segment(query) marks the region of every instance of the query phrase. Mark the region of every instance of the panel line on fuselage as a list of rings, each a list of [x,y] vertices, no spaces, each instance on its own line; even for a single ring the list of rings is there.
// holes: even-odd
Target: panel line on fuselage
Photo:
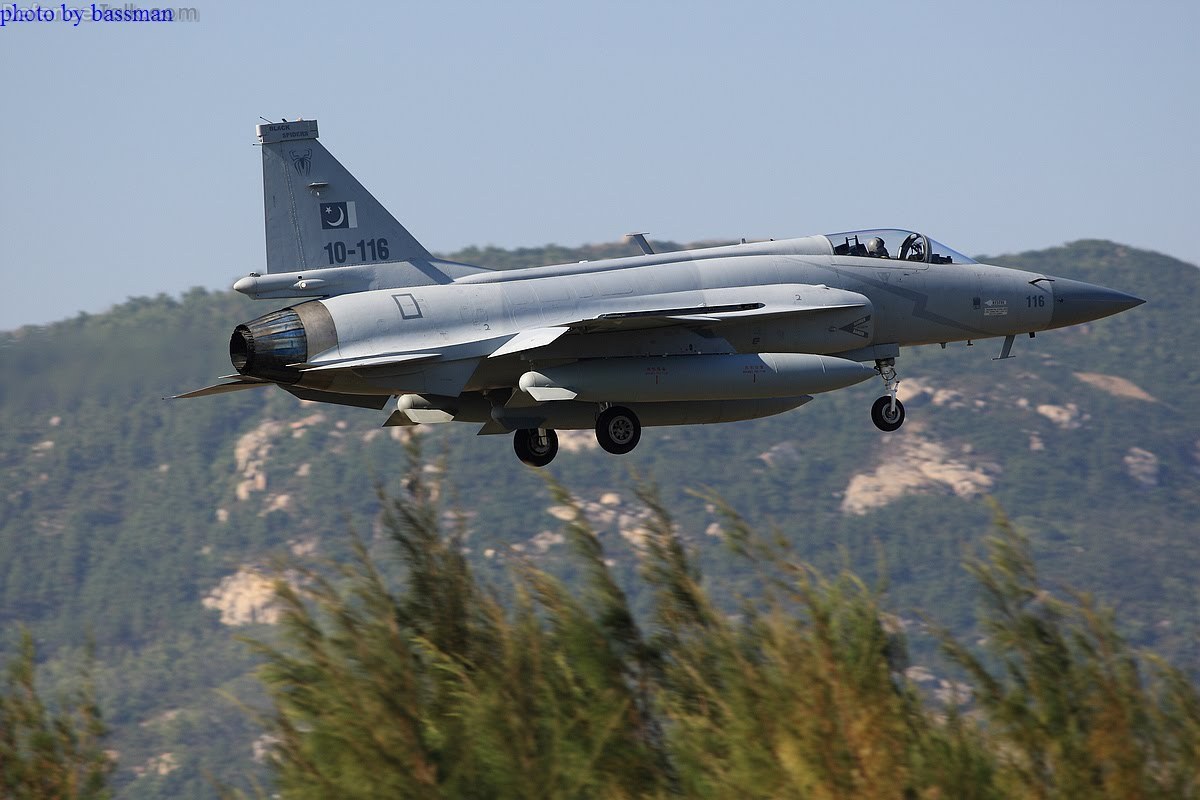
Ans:
[[[979,328],[975,328],[939,314],[927,310],[927,305],[930,299],[929,293],[901,287],[891,282],[869,277],[861,273],[858,268],[849,269],[832,266],[832,271],[843,277],[869,285],[875,288],[913,302],[912,317],[932,322],[972,334],[974,338],[986,338],[998,335]]]

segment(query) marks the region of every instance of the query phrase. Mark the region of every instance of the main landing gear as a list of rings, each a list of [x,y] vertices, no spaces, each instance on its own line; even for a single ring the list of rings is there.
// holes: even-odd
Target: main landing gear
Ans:
[[[894,358],[876,360],[876,370],[884,381],[886,394],[876,400],[872,406],[871,412],[872,422],[882,431],[889,432],[897,430],[902,424],[905,418],[905,412],[903,404],[895,397],[899,382],[894,364]]]
[[[636,414],[630,409],[620,406],[610,406],[605,405],[597,418],[595,430],[598,443],[607,453],[624,454],[633,450],[640,440],[641,424]],[[545,467],[554,459],[559,449],[558,437],[554,429],[546,428],[528,428],[515,430],[513,442],[515,452],[520,461],[531,467]]]
[[[609,406],[601,411],[596,423],[596,436],[601,447],[609,453],[618,454],[626,454],[634,449],[640,440],[641,425],[635,413],[627,408],[619,406]]]
[[[531,467],[543,467],[549,464],[557,454],[559,447],[557,433],[552,429],[540,429],[518,429],[514,435],[514,449],[520,461]]]

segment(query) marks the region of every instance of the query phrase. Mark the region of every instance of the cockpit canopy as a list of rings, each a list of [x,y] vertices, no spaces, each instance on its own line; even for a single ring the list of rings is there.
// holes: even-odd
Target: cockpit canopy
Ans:
[[[901,229],[872,229],[829,234],[824,237],[830,242],[834,255],[875,258],[937,264],[976,264],[974,260],[922,234]]]

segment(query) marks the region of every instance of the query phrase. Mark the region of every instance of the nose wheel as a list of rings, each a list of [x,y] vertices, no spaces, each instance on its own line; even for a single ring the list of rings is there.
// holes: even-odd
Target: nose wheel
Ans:
[[[876,370],[885,383],[886,394],[876,400],[872,406],[871,413],[872,420],[878,429],[887,432],[895,431],[903,424],[905,417],[904,406],[896,397],[899,382],[894,364],[894,358],[876,360]]]
[[[552,429],[518,429],[514,434],[514,449],[519,460],[526,465],[539,468],[548,465],[555,457],[559,448],[557,433]]]
[[[887,432],[895,431],[901,426],[905,418],[905,411],[902,403],[893,396],[886,395],[877,399],[874,403],[871,410],[872,422],[881,430]]]
[[[596,434],[598,442],[603,449],[612,454],[624,454],[634,450],[640,439],[641,425],[635,413],[628,409],[620,406],[610,406],[601,412],[596,421]]]

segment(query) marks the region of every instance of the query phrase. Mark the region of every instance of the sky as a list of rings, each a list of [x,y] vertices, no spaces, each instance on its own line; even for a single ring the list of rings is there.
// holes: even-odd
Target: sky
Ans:
[[[630,230],[681,242],[720,238],[781,238],[869,227],[916,228],[965,253],[1010,253],[1101,237],[1197,262],[1200,92],[1200,3],[1194,2],[739,2],[310,2],[274,3],[174,0],[196,10],[196,21],[171,23],[9,22],[0,32],[0,331],[104,310],[131,296],[177,294],[193,286],[223,288],[264,265],[260,150],[252,146],[258,118],[319,119],[322,142],[434,253],[471,245],[526,246],[614,241]]]

